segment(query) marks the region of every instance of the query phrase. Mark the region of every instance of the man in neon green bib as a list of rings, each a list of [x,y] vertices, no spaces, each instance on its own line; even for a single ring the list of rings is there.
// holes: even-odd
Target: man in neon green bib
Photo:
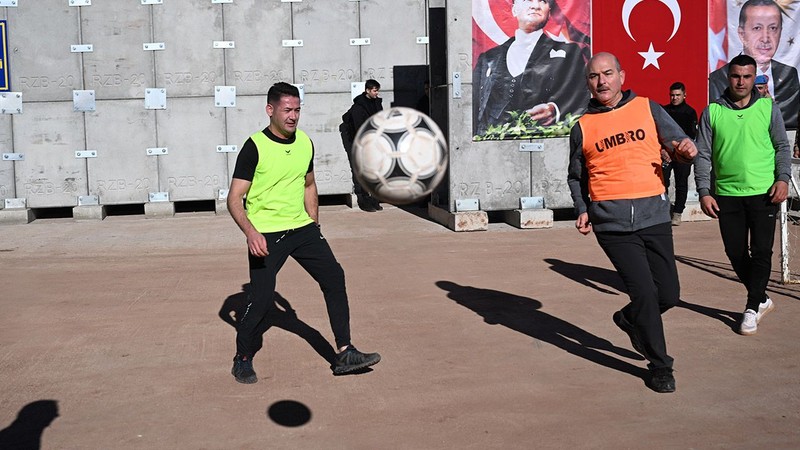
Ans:
[[[763,97],[754,88],[756,76],[756,60],[742,53],[731,60],[728,71],[728,87],[721,96],[703,111],[700,122],[697,143],[699,154],[695,161],[695,178],[703,213],[718,220],[725,251],[737,276],[747,289],[747,300],[739,330],[742,335],[756,334],[758,322],[774,308],[774,303],[766,294],[766,287],[769,280],[777,209],[777,205],[787,198],[789,181],[791,176],[791,152],[781,113],[772,99]],[[714,168],[716,195],[710,195],[710,171]]]
[[[323,293],[338,353],[331,362],[334,375],[359,372],[380,361],[380,354],[359,352],[350,342],[349,308],[343,269],[334,256],[319,227],[318,198],[313,166],[314,147],[309,137],[297,127],[301,111],[299,90],[291,84],[279,82],[268,90],[266,111],[270,119],[268,127],[254,134],[245,142],[237,159],[227,200],[227,205],[233,219],[246,236],[249,253],[250,287],[247,305],[237,318],[236,352],[232,372],[238,382],[248,384],[258,382],[251,360],[260,348],[261,333],[277,309],[273,300],[277,274],[290,255],[319,283]]]

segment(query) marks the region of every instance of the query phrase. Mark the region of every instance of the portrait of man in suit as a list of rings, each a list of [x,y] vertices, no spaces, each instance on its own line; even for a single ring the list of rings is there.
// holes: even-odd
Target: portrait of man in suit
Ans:
[[[583,80],[585,57],[580,45],[555,40],[548,36],[543,29],[550,19],[553,9],[558,7],[555,0],[514,0],[510,11],[519,24],[513,36],[503,43],[480,54],[473,70],[473,118],[474,136],[485,135],[490,128],[512,122],[521,114],[526,114],[540,126],[549,126],[564,120],[568,113],[579,115],[584,112],[590,96]]]
[[[739,14],[738,25],[738,35],[742,45],[742,53],[754,58],[757,63],[757,75],[766,75],[768,91],[780,109],[786,128],[794,128],[798,122],[798,112],[800,108],[800,81],[796,68],[773,59],[780,43],[783,26],[783,16],[789,14],[773,0],[748,0],[743,4]],[[711,73],[709,77],[709,100],[713,101],[720,97],[727,86],[728,64]]]

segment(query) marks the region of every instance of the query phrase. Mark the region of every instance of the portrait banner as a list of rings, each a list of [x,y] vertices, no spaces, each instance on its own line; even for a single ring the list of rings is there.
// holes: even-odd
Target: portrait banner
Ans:
[[[584,80],[583,71],[590,52],[590,0],[472,0],[473,32],[473,140],[523,139],[565,136],[586,108],[589,100],[589,93]]]
[[[637,95],[647,97],[661,104],[669,103],[669,86],[675,82],[682,82],[686,87],[687,103],[699,111],[706,105],[708,54],[708,2],[692,0],[605,0],[593,2],[593,53],[610,52],[616,55],[625,71],[624,89],[632,89]]]
[[[721,11],[717,14],[726,18],[726,36],[719,32],[712,34],[713,26],[709,24],[709,44],[713,47],[721,47],[720,42],[727,46],[727,52],[711,67],[712,71],[709,76],[709,101],[713,101],[721,95],[728,84],[727,77],[727,62],[735,56],[742,53],[753,57],[757,64],[757,75],[766,75],[768,93],[779,106],[787,129],[796,129],[798,125],[798,111],[800,111],[800,79],[797,68],[800,63],[800,0],[710,0],[709,6]]]

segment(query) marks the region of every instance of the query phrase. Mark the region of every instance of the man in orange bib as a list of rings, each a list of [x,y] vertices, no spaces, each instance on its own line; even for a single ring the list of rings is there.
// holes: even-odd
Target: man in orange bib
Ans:
[[[592,95],[587,112],[572,129],[570,137],[570,157],[568,181],[577,214],[576,229],[585,236],[594,229],[598,242],[622,278],[630,297],[630,303],[612,316],[615,324],[628,334],[634,348],[649,360],[650,377],[647,381],[649,388],[661,393],[674,392],[673,359],[667,354],[661,314],[678,303],[681,294],[674,256],[669,199],[665,194],[661,166],[661,147],[666,148],[672,160],[689,163],[698,152],[693,142],[658,103],[621,89],[625,76],[616,57],[609,53],[598,53],[592,57],[586,67],[586,80]]]

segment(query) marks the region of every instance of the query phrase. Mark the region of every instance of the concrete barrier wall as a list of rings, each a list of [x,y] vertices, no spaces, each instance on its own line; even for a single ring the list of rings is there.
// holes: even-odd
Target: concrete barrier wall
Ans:
[[[204,0],[185,0],[143,5],[141,0],[94,1],[90,6],[70,6],[69,0],[20,0],[15,7],[0,8],[0,17],[8,20],[11,91],[22,94],[22,113],[0,115],[0,152],[25,156],[0,160],[0,209],[5,199],[24,199],[29,208],[76,206],[82,196],[96,196],[101,205],[147,203],[152,193],[167,193],[170,201],[215,200],[228,188],[238,150],[250,134],[267,126],[265,105],[267,88],[279,80],[301,86],[304,100],[301,127],[314,139],[316,175],[320,194],[346,194],[352,191],[351,174],[338,132],[341,114],[352,104],[351,84],[373,78],[381,82],[385,108],[393,101],[393,65],[427,65],[427,45],[416,40],[427,35],[427,2],[386,0],[234,0],[225,4]],[[147,90],[165,90],[165,104],[146,107]],[[233,104],[217,104],[215,94],[219,87],[234,88]],[[76,95],[90,95],[95,109],[74,111]],[[154,44],[155,50],[144,50],[144,44]]]

